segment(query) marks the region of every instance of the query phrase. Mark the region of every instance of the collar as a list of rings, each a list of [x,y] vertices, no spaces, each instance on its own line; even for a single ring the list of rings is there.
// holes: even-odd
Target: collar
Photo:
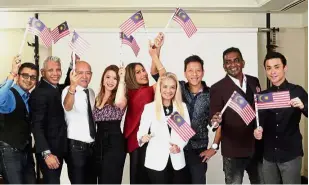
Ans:
[[[23,90],[19,85],[15,84],[14,83],[13,88],[17,90],[17,91],[23,99],[28,100],[29,96],[29,93]]]
[[[76,91],[84,91],[85,89],[89,89],[87,88],[83,88],[82,86],[78,85],[77,84]]]
[[[57,87],[58,89],[57,85],[54,85],[49,82],[44,78],[42,78],[44,81],[56,89]]]
[[[240,87],[240,83],[238,79],[229,75],[230,74],[226,74],[231,78],[229,79],[233,79],[232,80],[235,84],[239,84]],[[243,74],[243,78],[242,85],[243,85],[242,88],[245,84],[246,85],[247,80],[246,75]]]
[[[272,85],[270,88],[270,89],[275,90],[284,90],[288,89],[288,86],[289,82],[285,79],[283,83],[278,86]]]
[[[209,87],[206,85],[205,81],[201,81],[202,88],[198,91],[199,92],[195,94],[197,94],[201,92],[206,92],[207,91]],[[189,83],[187,82],[186,81],[185,86],[190,93],[193,94],[190,90]]]

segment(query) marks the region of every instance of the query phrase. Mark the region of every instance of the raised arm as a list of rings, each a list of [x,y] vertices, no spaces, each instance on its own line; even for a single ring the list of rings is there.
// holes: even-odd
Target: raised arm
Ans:
[[[127,99],[125,95],[126,94],[125,77],[125,67],[123,66],[121,66],[118,73],[120,78],[118,85],[118,87],[115,100],[115,105],[121,109],[124,109],[126,107],[127,103]]]

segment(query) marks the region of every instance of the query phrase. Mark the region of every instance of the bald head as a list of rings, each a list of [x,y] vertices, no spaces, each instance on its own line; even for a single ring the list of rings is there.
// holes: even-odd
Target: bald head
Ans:
[[[90,83],[92,75],[91,66],[85,61],[77,61],[75,67],[75,71],[77,74],[78,75],[82,77],[79,80],[78,85],[83,86],[81,87],[87,88],[89,83]]]

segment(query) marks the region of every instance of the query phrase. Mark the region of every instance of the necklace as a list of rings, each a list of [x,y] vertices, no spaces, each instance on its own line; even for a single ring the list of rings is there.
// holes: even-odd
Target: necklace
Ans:
[[[166,115],[168,115],[172,112],[173,106],[172,105],[166,106],[163,105],[163,108]]]

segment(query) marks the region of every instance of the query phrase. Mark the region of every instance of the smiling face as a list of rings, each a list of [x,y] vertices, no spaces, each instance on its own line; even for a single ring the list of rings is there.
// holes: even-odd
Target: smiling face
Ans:
[[[226,72],[231,76],[238,79],[242,77],[243,73],[242,74],[242,69],[243,69],[245,64],[244,60],[243,60],[238,52],[229,52],[231,53],[227,53],[224,57],[224,62],[223,66]]]
[[[177,84],[175,80],[171,78],[167,78],[163,80],[162,79],[160,88],[162,99],[162,101],[172,101],[173,97],[174,98],[177,88]]]
[[[78,86],[79,85],[84,88],[87,88],[90,82],[92,77],[92,73],[90,65],[87,62],[81,61],[77,62],[76,63],[76,68],[75,70],[77,75],[81,76],[81,77],[78,82]]]
[[[23,90],[27,92],[35,86],[37,77],[37,71],[26,67],[22,69],[18,75],[17,82],[17,83]]]
[[[135,72],[136,82],[140,85],[145,85],[149,83],[148,74],[144,67],[140,65],[136,65],[135,68]]]
[[[116,88],[117,84],[117,76],[116,72],[112,70],[108,70],[105,74],[104,76],[103,85],[104,86],[106,91],[112,91]]]
[[[46,63],[44,67],[41,71],[43,78],[51,84],[53,85],[57,85],[58,84],[60,79],[62,75],[61,66],[60,62],[51,61],[51,60],[47,62]]]
[[[286,65],[284,66],[280,58],[272,58],[274,59],[270,59],[266,60],[265,67],[266,73],[268,78],[272,83],[272,84],[276,86],[280,86],[285,80],[285,74],[287,70],[287,66]]]
[[[193,61],[189,63],[188,63],[186,67],[185,73],[184,74],[186,78],[188,81],[189,85],[196,86],[201,84],[202,79],[204,75],[204,72],[201,63]]]

